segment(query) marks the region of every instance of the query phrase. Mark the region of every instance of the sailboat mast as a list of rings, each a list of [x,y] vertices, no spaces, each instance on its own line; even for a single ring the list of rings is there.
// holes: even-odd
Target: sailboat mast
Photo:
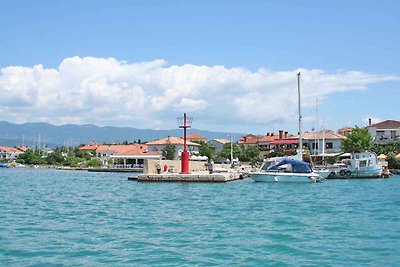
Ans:
[[[301,122],[302,117],[301,114],[301,105],[300,88],[300,72],[297,74],[298,78],[298,114],[299,126],[298,124],[299,130],[299,146],[300,160],[302,160],[302,152],[303,144],[302,139]]]

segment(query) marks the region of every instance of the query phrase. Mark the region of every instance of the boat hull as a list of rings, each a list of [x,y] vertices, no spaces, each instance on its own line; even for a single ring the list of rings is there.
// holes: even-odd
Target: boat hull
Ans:
[[[309,182],[316,182],[318,178],[319,177],[314,174],[310,173],[301,174],[279,173],[261,172],[259,173],[251,173],[250,172],[249,177],[256,182]]]
[[[382,176],[382,171],[383,171],[381,166],[372,166],[368,167],[360,168],[358,169],[354,168],[350,168],[332,171],[332,172],[328,177],[328,179],[352,179],[377,178],[381,178]]]

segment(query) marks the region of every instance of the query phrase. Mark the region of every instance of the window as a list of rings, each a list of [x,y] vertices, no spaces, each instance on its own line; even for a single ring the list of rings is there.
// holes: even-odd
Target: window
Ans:
[[[384,136],[384,131],[376,131],[376,135],[380,137],[383,136]]]
[[[396,137],[396,131],[391,131],[391,139],[395,139]]]
[[[327,142],[326,145],[326,149],[332,149],[333,147],[333,143],[331,142]]]
[[[366,167],[367,165],[367,160],[361,160],[359,163],[359,167]]]

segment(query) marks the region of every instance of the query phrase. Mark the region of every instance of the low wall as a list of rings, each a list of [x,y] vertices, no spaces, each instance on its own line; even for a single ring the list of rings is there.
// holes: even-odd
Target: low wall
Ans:
[[[179,173],[181,170],[181,161],[179,160],[163,160],[153,159],[149,159],[144,161],[144,165],[143,172],[145,174],[152,174],[157,173],[157,171],[156,167],[158,163],[160,163],[162,167],[162,171],[163,173],[165,163],[168,167],[168,172],[173,173]],[[190,172],[201,171],[202,171],[206,170],[205,161],[190,161],[189,164],[189,168]],[[223,168],[230,168],[230,164],[215,164],[214,169]]]

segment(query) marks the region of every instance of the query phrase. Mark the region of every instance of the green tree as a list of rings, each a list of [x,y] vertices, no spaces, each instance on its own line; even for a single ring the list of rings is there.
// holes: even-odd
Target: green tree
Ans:
[[[255,146],[249,146],[248,148],[243,151],[243,155],[241,161],[246,161],[254,163],[261,161],[260,154],[260,150]]]
[[[175,156],[176,149],[175,145],[169,144],[167,144],[162,151],[162,155],[165,159],[169,160],[173,160]]]
[[[396,159],[396,154],[392,152],[389,152],[387,155],[388,167],[391,169],[400,169],[400,161]]]
[[[42,156],[42,152],[38,150],[32,151],[34,150],[29,150],[19,155],[17,159],[17,163],[20,163],[30,165],[34,165],[45,164],[46,162],[44,158]]]
[[[64,159],[63,155],[62,157],[62,152],[60,148],[56,148],[53,153],[49,153],[47,156],[46,160],[47,164],[52,165],[58,165],[63,163]]]
[[[210,159],[214,158],[213,157],[214,152],[213,148],[210,147],[206,142],[202,141],[194,141],[202,146],[199,149],[199,154],[202,156],[206,156]]]
[[[218,159],[220,159],[224,161],[231,158],[231,143],[228,143],[224,144],[222,149],[220,153],[218,155]],[[240,159],[243,152],[242,151],[242,147],[239,145],[235,143],[233,143],[232,146],[233,158],[238,158]]]
[[[371,145],[372,137],[368,130],[364,128],[355,128],[348,134],[347,139],[344,140],[342,144],[342,149],[346,152],[364,152],[371,149]]]

